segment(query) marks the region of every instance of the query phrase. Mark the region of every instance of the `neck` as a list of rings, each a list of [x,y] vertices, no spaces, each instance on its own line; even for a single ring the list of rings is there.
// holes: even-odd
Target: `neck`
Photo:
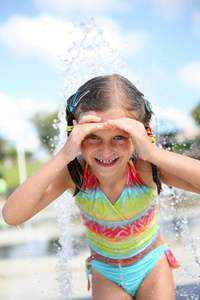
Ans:
[[[128,167],[128,162],[127,165],[125,165],[123,169],[121,169],[115,173],[116,174],[109,177],[105,177],[98,174],[95,174],[96,177],[98,181],[100,186],[103,187],[113,187],[119,184],[119,182],[124,181],[126,180]]]

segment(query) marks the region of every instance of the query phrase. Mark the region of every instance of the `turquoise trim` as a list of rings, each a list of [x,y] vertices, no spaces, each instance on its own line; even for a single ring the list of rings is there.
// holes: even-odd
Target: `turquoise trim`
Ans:
[[[144,216],[151,208],[155,203],[157,199],[157,197],[154,198],[154,199],[147,209],[140,214],[135,217],[126,220],[118,221],[101,221],[89,215],[82,210],[76,202],[75,202],[78,207],[85,217],[90,221],[96,222],[97,223],[103,226],[109,225],[113,225],[114,226],[119,225],[130,224],[130,222],[134,221]]]
[[[95,268],[99,272],[105,276],[113,282],[122,287],[133,297],[135,297],[137,291],[141,284],[145,278],[151,271],[157,263],[168,248],[169,247],[164,244],[154,249],[138,261],[130,265],[126,266],[115,266],[95,260],[90,260],[89,265]],[[89,268],[87,274],[88,278],[91,273],[91,268]]]

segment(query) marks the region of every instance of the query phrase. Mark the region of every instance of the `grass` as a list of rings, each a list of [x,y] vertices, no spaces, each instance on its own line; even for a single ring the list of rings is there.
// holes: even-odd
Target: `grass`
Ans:
[[[7,181],[8,189],[7,195],[9,196],[19,185],[20,184],[19,177],[19,171],[17,162],[14,162],[12,166],[10,167],[6,167],[2,165],[0,165],[0,173],[2,173],[6,181]],[[45,162],[27,162],[26,168],[27,170],[27,177],[29,177],[43,165],[44,165]]]

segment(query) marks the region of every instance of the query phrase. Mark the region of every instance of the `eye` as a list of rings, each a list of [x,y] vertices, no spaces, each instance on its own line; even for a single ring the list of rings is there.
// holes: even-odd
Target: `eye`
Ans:
[[[115,140],[119,140],[124,139],[124,137],[120,135],[114,137]]]
[[[98,136],[94,135],[91,135],[87,137],[90,139],[98,139]]]

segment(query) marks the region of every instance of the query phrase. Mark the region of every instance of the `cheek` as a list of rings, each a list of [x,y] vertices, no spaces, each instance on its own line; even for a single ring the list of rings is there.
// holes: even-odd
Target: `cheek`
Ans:
[[[94,148],[95,150],[97,146],[95,145],[98,144],[92,141],[84,140],[83,141],[81,145],[81,150],[87,152],[85,151],[89,151],[89,152],[94,150]]]
[[[118,150],[122,150],[127,149],[127,145],[126,141],[122,140],[117,141],[115,142],[115,146]]]
[[[81,146],[81,150],[82,154],[86,160],[87,155],[88,157],[89,149],[87,144],[88,143],[82,142]]]
[[[81,148],[81,151],[83,156],[85,160],[85,161],[89,163],[90,157],[90,151],[88,151],[87,146],[86,148],[84,144]]]
[[[81,144],[81,151],[83,152],[87,149],[87,145],[85,141],[84,140]]]
[[[133,146],[131,142],[125,142],[122,140],[123,141],[118,141],[118,142],[117,146],[119,150],[122,154],[125,159],[129,160],[133,153]]]
[[[121,139],[123,140],[115,141],[115,148],[116,148],[120,151],[124,151],[131,152],[133,151],[133,147],[132,143],[128,140],[125,140]]]
[[[94,155],[95,150],[96,152],[96,147],[94,143],[90,143],[90,142],[84,140],[81,145],[81,151],[83,155],[83,156],[88,163],[90,159],[90,157],[93,153]]]

